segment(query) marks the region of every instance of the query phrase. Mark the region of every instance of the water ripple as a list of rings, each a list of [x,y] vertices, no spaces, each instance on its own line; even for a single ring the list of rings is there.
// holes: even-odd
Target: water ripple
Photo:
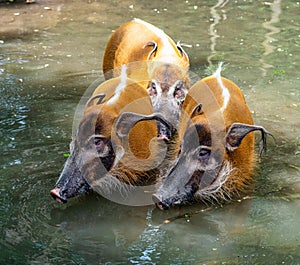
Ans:
[[[275,51],[276,47],[272,45],[273,43],[277,41],[273,36],[275,34],[279,33],[281,29],[280,28],[275,26],[274,24],[278,24],[280,22],[281,6],[281,0],[274,0],[274,2],[272,3],[268,3],[270,6],[272,13],[271,18],[270,20],[263,23],[262,22],[262,27],[268,31],[264,36],[265,38],[262,44],[265,50],[263,54],[260,59],[260,61],[262,65],[261,70],[262,68],[262,77],[266,76],[267,72],[268,69],[273,67],[273,65],[266,62],[268,56]]]

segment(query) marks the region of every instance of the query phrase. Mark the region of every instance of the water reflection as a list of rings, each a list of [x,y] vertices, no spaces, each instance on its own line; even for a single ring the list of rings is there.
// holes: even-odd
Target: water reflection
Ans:
[[[189,212],[181,213],[182,218],[173,221],[169,223],[163,223],[162,220],[179,213],[173,210],[171,213],[162,213],[155,210],[151,212],[151,216],[148,220],[147,226],[137,242],[131,245],[130,249],[136,256],[130,258],[133,264],[158,264],[160,260],[164,260],[168,264],[200,264],[229,262],[229,264],[247,264],[253,262],[260,264],[271,264],[275,260],[279,263],[290,260],[295,261],[300,258],[298,253],[300,245],[297,239],[300,234],[298,225],[290,229],[291,221],[299,217],[289,206],[291,204],[280,200],[276,202],[258,199],[259,200],[247,200],[234,204],[228,205],[222,208],[216,207],[201,213],[201,208],[191,207]],[[286,247],[290,250],[290,256],[282,254],[286,253]]]
[[[76,253],[77,257],[93,264],[96,262],[101,263],[114,260],[115,262],[122,261],[127,255],[127,247],[140,237],[138,236],[145,230],[148,207],[132,207],[116,204],[103,198],[97,197],[91,195],[88,200],[85,199],[64,210],[54,208],[51,212],[51,224],[65,232],[72,243],[72,251]]]
[[[210,45],[210,49],[211,53],[207,58],[210,67],[213,65],[212,60],[216,55],[217,53],[216,49],[217,39],[221,37],[218,35],[217,26],[218,24],[227,19],[226,10],[222,9],[228,4],[229,0],[218,0],[217,4],[211,7],[210,12],[211,16],[210,21],[214,22],[209,26],[210,41],[211,41]],[[220,11],[217,10],[220,9]]]
[[[271,18],[270,20],[263,23],[262,22],[262,27],[267,30],[269,31],[264,35],[265,39],[262,43],[263,46],[265,50],[260,60],[262,64],[262,76],[265,77],[269,68],[273,68],[274,66],[273,65],[266,62],[268,56],[275,51],[276,47],[272,45],[274,42],[279,41],[273,37],[273,35],[279,33],[281,29],[280,28],[275,26],[274,24],[278,24],[280,22],[281,6],[281,0],[274,0],[274,2],[273,3],[269,2],[265,2],[265,5],[269,5],[272,12],[271,14]]]

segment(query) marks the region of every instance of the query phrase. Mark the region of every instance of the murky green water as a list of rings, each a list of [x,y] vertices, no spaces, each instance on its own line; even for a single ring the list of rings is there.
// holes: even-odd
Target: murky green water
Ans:
[[[27,35],[19,34],[12,39],[0,35],[0,130],[1,234],[0,264],[300,264],[300,79],[299,70],[300,60],[299,1],[276,0],[266,1],[165,1],[85,1],[75,0],[51,4],[58,11],[57,23]],[[66,206],[57,205],[49,195],[49,191],[54,185],[65,161],[64,154],[68,152],[74,112],[82,95],[93,81],[101,76],[101,63],[105,45],[113,29],[136,16],[163,28],[174,39],[190,45],[185,49],[190,56],[191,71],[201,77],[207,76],[206,67],[223,60],[226,67],[222,74],[236,83],[243,89],[247,101],[253,112],[256,124],[264,126],[276,136],[276,144],[270,138],[268,154],[262,158],[253,195],[249,198],[220,207],[212,207],[200,205],[162,212],[153,207],[132,207],[115,204],[94,194],[70,201]],[[0,17],[2,11],[16,13],[15,9],[0,6]],[[42,0],[38,4],[44,7]]]

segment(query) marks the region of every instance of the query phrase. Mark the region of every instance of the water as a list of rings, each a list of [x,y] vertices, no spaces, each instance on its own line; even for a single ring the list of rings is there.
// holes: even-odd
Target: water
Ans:
[[[0,39],[0,137],[1,157],[0,161],[1,201],[1,237],[0,264],[300,264],[300,162],[300,105],[299,48],[300,44],[299,17],[300,4],[296,1],[183,1],[63,1],[51,2],[39,0],[35,5],[0,6],[0,14],[7,26],[12,21],[20,21],[17,27],[5,31],[2,24]],[[136,16],[162,28],[176,40],[192,46],[185,48],[190,57],[192,72],[200,77],[206,76],[208,66],[224,60],[226,66],[222,74],[241,86],[254,116],[256,124],[262,125],[275,135],[276,143],[270,139],[268,153],[261,160],[253,194],[240,201],[235,201],[222,207],[198,205],[162,212],[152,207],[133,207],[116,204],[94,194],[72,200],[66,205],[57,205],[49,195],[49,191],[54,185],[65,161],[64,153],[68,153],[74,112],[82,95],[93,81],[101,76],[101,60],[106,43],[113,29]],[[32,12],[31,20],[24,17],[24,12]]]

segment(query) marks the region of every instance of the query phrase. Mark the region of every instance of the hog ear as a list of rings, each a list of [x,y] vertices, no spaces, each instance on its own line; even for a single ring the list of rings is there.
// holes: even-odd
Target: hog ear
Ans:
[[[261,126],[252,125],[237,123],[233,123],[228,130],[226,137],[226,148],[230,151],[232,151],[239,147],[242,141],[247,134],[253,131],[259,130],[261,133],[261,138],[259,152],[260,156],[262,155],[263,151],[267,149],[267,143],[266,138],[268,134],[274,138],[272,134],[267,131]]]
[[[200,103],[195,107],[194,108],[192,112],[191,117],[193,117],[202,113],[202,104]]]
[[[162,115],[158,113],[154,113],[149,115],[144,115],[131,112],[123,112],[118,118],[116,122],[116,131],[119,138],[124,138],[130,131],[133,126],[139,122],[149,120],[155,120],[159,121],[172,131],[172,127],[170,123],[166,121]]]
[[[104,99],[106,95],[103,93],[99,94],[98,94],[92,97],[87,101],[86,106],[87,106],[92,102],[95,100],[97,100],[96,105],[97,105],[101,104],[103,99]]]
[[[180,41],[179,40],[176,44],[177,48],[180,52],[182,56],[183,57],[188,61],[189,60],[188,57],[187,53],[185,52]],[[186,44],[185,46],[187,46]]]
[[[152,41],[148,42],[145,46],[144,44],[143,48],[148,47],[148,46],[153,47],[153,48],[149,54],[148,56],[148,60],[154,59],[152,58],[155,57],[157,50],[158,46],[156,42],[155,41]]]

